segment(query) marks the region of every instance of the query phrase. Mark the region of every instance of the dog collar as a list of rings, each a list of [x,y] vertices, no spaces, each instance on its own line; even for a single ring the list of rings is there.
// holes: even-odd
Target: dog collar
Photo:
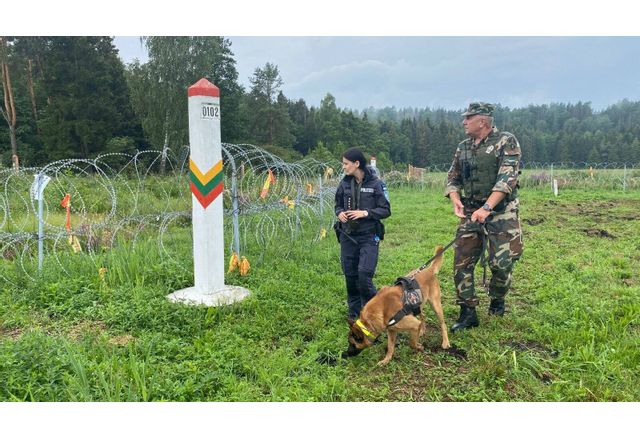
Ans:
[[[363,333],[368,337],[372,339],[375,339],[375,337],[365,326],[361,321],[359,318],[356,322],[356,325],[360,327]]]

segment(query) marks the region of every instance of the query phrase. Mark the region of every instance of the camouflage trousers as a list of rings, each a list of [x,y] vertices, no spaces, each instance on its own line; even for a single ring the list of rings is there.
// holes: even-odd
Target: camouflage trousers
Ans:
[[[457,303],[469,306],[477,306],[479,302],[475,292],[474,275],[475,266],[481,257],[485,246],[488,251],[488,261],[491,272],[491,280],[489,286],[489,297],[494,298],[504,298],[508,291],[512,280],[512,272],[514,264],[520,257],[523,251],[522,233],[517,209],[518,199],[508,205],[504,213],[496,214],[488,218],[484,224],[472,222],[468,219],[461,219],[456,235],[454,261],[454,281],[456,288]]]

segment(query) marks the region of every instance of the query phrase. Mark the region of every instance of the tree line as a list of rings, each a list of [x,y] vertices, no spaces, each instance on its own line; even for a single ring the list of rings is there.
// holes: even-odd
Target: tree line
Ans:
[[[35,166],[65,158],[91,158],[103,153],[129,153],[151,149],[165,151],[188,145],[187,88],[204,76],[221,89],[222,142],[256,144],[290,161],[309,156],[324,160],[337,160],[345,149],[356,145],[377,158],[379,167],[385,170],[404,167],[408,164],[419,167],[440,166],[451,161],[454,148],[464,137],[460,114],[464,109],[394,108],[340,109],[331,93],[327,93],[318,106],[309,105],[302,99],[288,99],[282,91],[283,80],[276,65],[269,63],[254,70],[248,89],[240,85],[230,40],[223,37],[142,37],[141,42],[148,49],[149,61],[123,64],[111,37],[40,37],[0,37],[0,64],[2,76],[0,103],[0,166],[11,166],[16,160],[23,166]],[[513,109],[497,104],[495,119],[498,128],[514,133],[521,143],[524,162],[640,162],[640,102],[624,100],[601,111],[594,111],[589,102],[536,105]]]

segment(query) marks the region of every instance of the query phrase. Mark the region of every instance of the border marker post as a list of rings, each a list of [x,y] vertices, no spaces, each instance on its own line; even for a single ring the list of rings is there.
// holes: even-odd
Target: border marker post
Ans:
[[[224,256],[223,199],[222,193],[224,177],[220,122],[220,98],[219,89],[204,77],[188,88],[189,133],[190,147],[189,175],[192,198],[193,249],[194,261],[194,286],[177,291],[167,296],[170,301],[196,305],[216,306],[237,302],[249,295],[249,291],[241,287],[224,285],[225,264]]]

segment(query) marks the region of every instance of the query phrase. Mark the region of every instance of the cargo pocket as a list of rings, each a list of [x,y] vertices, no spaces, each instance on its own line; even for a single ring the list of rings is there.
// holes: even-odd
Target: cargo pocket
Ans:
[[[376,272],[375,271],[378,259],[378,252],[379,250],[378,243],[373,240],[373,237],[370,245],[366,245],[361,247],[360,252],[360,256],[358,266],[358,271],[360,271],[372,274]]]

